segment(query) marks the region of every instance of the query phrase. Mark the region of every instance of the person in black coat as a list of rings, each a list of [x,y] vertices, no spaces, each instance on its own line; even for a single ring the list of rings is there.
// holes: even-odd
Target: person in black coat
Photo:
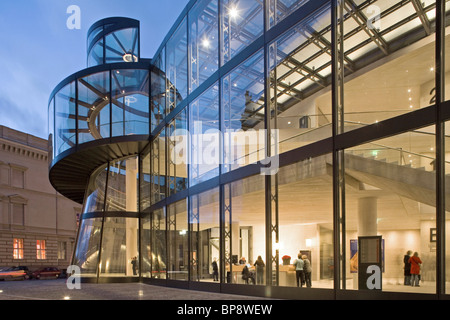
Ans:
[[[411,265],[409,261],[410,257],[411,257],[412,251],[408,250],[404,257],[403,263],[404,261],[404,285],[411,285],[411,272],[410,274]]]
[[[215,257],[213,263],[212,261],[213,275],[214,281],[218,281],[218,265],[216,260],[217,260]]]

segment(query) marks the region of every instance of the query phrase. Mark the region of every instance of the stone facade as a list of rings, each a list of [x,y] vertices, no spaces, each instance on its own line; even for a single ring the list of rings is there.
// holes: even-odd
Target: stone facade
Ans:
[[[51,185],[48,178],[48,141],[40,138],[2,126],[0,126],[0,267],[11,266],[27,266],[32,270],[47,266],[55,266],[65,270],[70,263],[75,242],[78,220],[81,210],[81,205],[69,200],[58,193]],[[43,250],[38,250],[40,244]]]

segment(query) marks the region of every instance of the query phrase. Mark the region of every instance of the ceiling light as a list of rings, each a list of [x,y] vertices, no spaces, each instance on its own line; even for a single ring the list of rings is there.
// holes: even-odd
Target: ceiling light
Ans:
[[[235,18],[238,16],[238,11],[236,7],[233,7],[229,9],[229,13],[230,17]]]
[[[137,56],[134,55],[130,53],[127,53],[123,55],[123,60],[126,62],[137,62],[138,60]]]
[[[203,47],[208,48],[209,48],[210,44],[209,40],[208,39],[204,39],[202,42]]]
[[[435,70],[434,69],[432,66],[430,69],[431,72]]]

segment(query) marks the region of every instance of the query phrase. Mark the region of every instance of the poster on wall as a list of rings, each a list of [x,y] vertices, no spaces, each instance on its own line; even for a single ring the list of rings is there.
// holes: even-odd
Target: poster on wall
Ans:
[[[358,271],[358,240],[356,239],[351,239],[350,242],[350,273],[357,273]]]
[[[350,242],[350,273],[358,273],[358,240],[356,239],[351,239]],[[383,238],[381,243],[382,257],[382,272],[385,272],[385,242]]]

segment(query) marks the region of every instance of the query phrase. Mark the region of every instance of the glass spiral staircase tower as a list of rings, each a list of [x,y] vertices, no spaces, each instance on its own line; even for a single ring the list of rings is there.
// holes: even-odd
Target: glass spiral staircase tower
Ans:
[[[88,31],[87,52],[87,69],[82,70],[66,78],[53,91],[49,100],[49,143],[52,157],[49,176],[52,183],[61,194],[84,205],[82,218],[79,223],[79,231],[72,263],[80,267],[83,278],[100,280],[104,276],[109,277],[133,279],[137,269],[139,236],[139,203],[138,199],[139,177],[138,162],[139,154],[148,143],[149,135],[149,82],[150,60],[140,58],[139,21],[122,17],[104,19],[95,23]]]

